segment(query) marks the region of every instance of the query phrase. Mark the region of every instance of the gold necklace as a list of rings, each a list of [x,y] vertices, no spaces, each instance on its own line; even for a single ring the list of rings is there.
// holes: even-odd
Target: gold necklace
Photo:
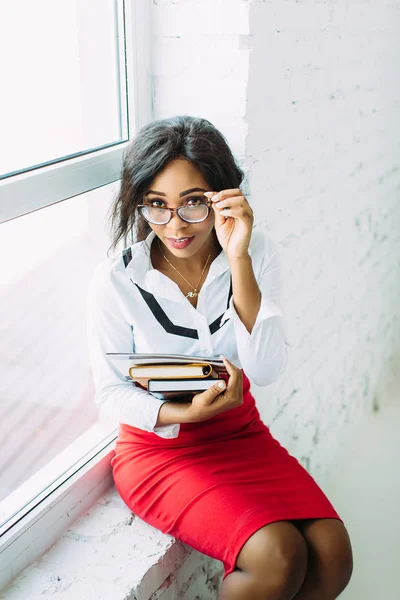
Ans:
[[[169,264],[193,289],[193,291],[189,291],[185,296],[186,298],[191,297],[193,298],[198,296],[199,295],[198,288],[199,285],[204,273],[206,267],[210,258],[211,254],[211,252],[209,255],[202,271],[200,278],[195,287],[189,282],[168,259],[163,252],[158,237],[157,242],[158,240],[158,245],[162,254],[164,258]]]

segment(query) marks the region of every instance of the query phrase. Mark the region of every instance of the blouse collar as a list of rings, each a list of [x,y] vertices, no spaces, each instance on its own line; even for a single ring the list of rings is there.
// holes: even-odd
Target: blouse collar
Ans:
[[[152,293],[174,300],[182,300],[182,294],[177,284],[165,275],[153,267],[151,262],[150,251],[151,245],[156,235],[153,229],[147,236],[145,240],[137,242],[127,249],[131,255],[131,259],[126,267],[126,273],[132,281]],[[220,254],[214,259],[211,265],[205,281],[202,287],[203,288],[211,284],[214,279],[226,271],[230,269],[228,261],[225,253],[222,249]],[[249,248],[249,253],[251,256],[251,251]]]

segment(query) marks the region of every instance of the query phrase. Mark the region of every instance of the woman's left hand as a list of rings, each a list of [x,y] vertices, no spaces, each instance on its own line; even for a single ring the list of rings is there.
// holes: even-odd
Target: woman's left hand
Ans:
[[[205,195],[211,199],[213,203],[212,207],[214,211],[215,219],[215,229],[218,240],[228,258],[240,258],[248,255],[248,251],[254,218],[252,210],[247,200],[239,188],[234,189],[229,189],[218,192],[206,192]]]

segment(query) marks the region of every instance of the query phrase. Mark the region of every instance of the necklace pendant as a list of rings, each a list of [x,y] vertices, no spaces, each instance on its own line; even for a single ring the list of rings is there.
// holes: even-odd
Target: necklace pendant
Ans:
[[[198,293],[196,292],[189,291],[186,296],[186,297],[190,297],[193,298],[198,296]]]

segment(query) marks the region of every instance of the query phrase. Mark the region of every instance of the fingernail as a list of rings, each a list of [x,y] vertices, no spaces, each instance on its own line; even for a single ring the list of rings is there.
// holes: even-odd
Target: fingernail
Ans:
[[[205,192],[204,195],[208,197],[212,197],[214,193],[215,192]]]
[[[219,382],[218,385],[219,388],[222,389],[226,386],[225,385],[224,382]]]
[[[217,201],[219,199],[219,195],[217,194],[215,195],[210,199],[214,202]]]

